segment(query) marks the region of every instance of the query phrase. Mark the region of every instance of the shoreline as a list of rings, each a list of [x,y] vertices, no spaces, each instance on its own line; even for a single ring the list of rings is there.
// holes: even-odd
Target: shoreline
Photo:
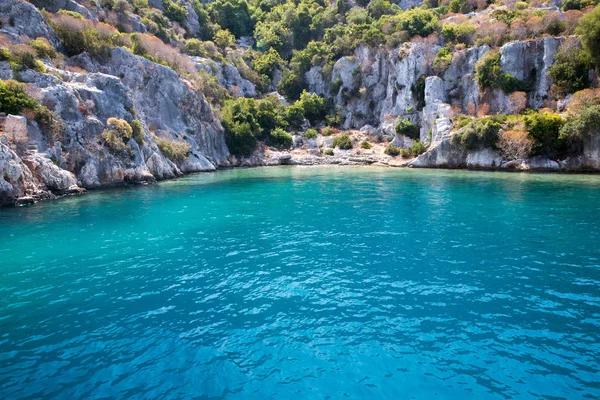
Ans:
[[[424,170],[435,171],[435,170],[481,172],[497,172],[511,174],[519,173],[553,175],[600,175],[600,171],[591,169],[558,169],[540,168],[520,169],[496,167],[498,168],[466,167],[430,166],[424,167],[407,165],[412,159],[400,164],[392,164],[380,162],[362,162],[349,159],[336,159],[317,163],[297,162],[292,159],[284,163],[277,163],[267,162],[260,164],[248,164],[219,167],[214,170],[185,173],[179,176],[151,181],[142,181],[114,182],[67,193],[52,193],[52,196],[42,196],[38,198],[28,196],[17,199],[14,204],[0,204],[0,209],[6,209],[30,206],[36,203],[62,199],[69,197],[84,196],[88,192],[107,190],[118,190],[123,188],[141,186],[148,186],[170,181],[174,181],[196,175],[217,173],[221,171],[244,169],[283,167],[304,167],[308,168],[329,167],[346,167],[404,169]],[[333,158],[329,156],[318,158],[326,159]]]

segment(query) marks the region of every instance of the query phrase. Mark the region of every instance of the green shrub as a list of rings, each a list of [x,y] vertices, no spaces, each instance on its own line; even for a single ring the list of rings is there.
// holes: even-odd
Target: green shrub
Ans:
[[[476,119],[467,123],[462,129],[454,134],[451,139],[452,144],[464,151],[475,150],[484,147],[494,148],[498,140],[498,136],[500,128],[500,124],[492,119],[493,118],[484,118]]]
[[[589,87],[590,83],[589,78],[589,71],[592,66],[592,61],[591,57],[587,51],[577,48],[565,47],[567,48],[561,48],[555,58],[554,62],[548,70],[548,74],[552,79],[560,95],[564,95],[578,91],[583,89]]]
[[[63,127],[61,122],[57,120],[52,112],[47,108],[39,104],[35,99],[28,95],[23,84],[17,82],[12,80],[4,81],[0,80],[0,111],[9,114],[17,115],[26,110],[33,110],[34,117],[44,132],[51,143],[60,139]]]
[[[418,139],[420,136],[420,132],[419,127],[406,118],[399,118],[395,125],[395,131],[397,134],[406,136],[412,139]]]
[[[141,123],[137,120],[132,120],[130,124],[130,125],[132,129],[132,136],[135,141],[140,145],[144,145],[143,134],[143,129]]]
[[[279,54],[273,47],[267,51],[259,55],[252,63],[254,70],[258,72],[259,74],[267,76],[269,79],[273,78],[273,74],[276,68],[277,68],[284,64],[284,61]]]
[[[564,141],[560,136],[560,130],[564,123],[564,122],[561,116],[557,114],[546,112],[536,112],[525,117],[525,124],[528,135],[535,143],[534,150],[537,154],[552,154],[562,150],[564,146]]]
[[[310,139],[315,139],[318,137],[318,133],[316,129],[310,128],[306,130],[306,131],[303,135],[305,138]]]
[[[399,147],[389,144],[384,151],[384,153],[392,157],[395,157],[401,154],[401,150]]]
[[[411,150],[408,148],[401,148],[403,149],[399,149],[399,155],[403,158],[411,158],[412,156]]]
[[[216,45],[222,49],[228,48],[229,47],[233,47],[235,44],[235,36],[229,32],[229,30],[220,29],[216,31],[214,35],[213,40]]]
[[[476,65],[476,71],[478,82],[482,88],[501,89],[506,93],[511,93],[515,91],[526,91],[529,89],[527,83],[520,81],[511,75],[503,72],[500,63],[501,54],[496,51],[488,51]]]
[[[304,113],[304,117],[309,120],[313,124],[320,121],[325,117],[326,109],[325,99],[321,97],[314,93],[308,93],[307,91],[303,91],[300,96],[299,100],[294,104],[299,106],[303,108]]]
[[[39,38],[29,42],[28,45],[36,51],[38,57],[42,58],[51,59],[55,59],[58,57],[58,53],[56,51],[45,38]]]
[[[190,145],[186,142],[175,141],[162,139],[155,137],[155,140],[159,149],[163,155],[173,162],[181,161],[188,157],[190,153]]]
[[[288,149],[292,144],[292,136],[280,128],[276,128],[270,133],[269,140],[269,144],[280,149]]]
[[[334,150],[329,148],[324,150],[321,152],[325,155],[332,156],[334,155]]]
[[[416,157],[424,153],[427,149],[427,148],[424,143],[423,143],[419,140],[414,140],[410,148],[411,156]]]
[[[469,2],[466,0],[452,0],[449,5],[449,9],[454,13],[459,13],[466,14],[472,12],[474,8],[473,3]]]
[[[225,131],[226,142],[230,152],[235,155],[250,155],[254,149],[258,139],[271,140],[271,132],[275,129],[280,128],[283,130],[289,126],[288,120],[289,116],[289,111],[293,106],[287,108],[271,96],[261,100],[257,100],[249,98],[239,98],[225,101],[221,111],[221,121]],[[303,112],[300,107],[295,107],[301,111]]]
[[[443,74],[451,64],[453,58],[453,54],[452,50],[447,46],[443,46],[438,52],[434,60],[434,71],[438,74]]]
[[[546,32],[551,35],[553,36],[557,36],[564,32],[566,28],[566,23],[558,19],[554,19],[547,24],[546,28]]]
[[[450,23],[443,26],[442,31],[441,32],[445,39],[453,42],[460,43],[470,44],[472,40],[472,37],[475,32],[475,26],[469,23],[455,24]]]
[[[424,37],[428,36],[440,28],[440,24],[438,16],[433,11],[420,8],[414,8],[389,17],[385,16],[380,20],[380,24],[387,24],[393,29],[383,33],[390,34],[394,32],[402,31],[406,32],[409,38],[413,37],[418,35]]]
[[[582,108],[576,113],[571,114],[564,125],[560,128],[559,139],[567,142],[571,150],[580,151],[582,143],[584,140],[594,136],[598,136],[600,132],[600,105],[595,103],[584,104]]]
[[[338,135],[333,138],[332,147],[336,147],[342,150],[348,150],[353,148],[353,146],[350,138],[348,134],[341,134],[339,135]]]
[[[177,3],[173,1],[169,0],[161,0],[163,7],[163,12],[166,17],[172,21],[177,22],[181,24],[185,24],[188,19],[188,11],[185,5]]]
[[[249,5],[246,0],[217,0],[207,5],[208,7],[209,13],[213,21],[223,28],[228,30],[238,38],[242,36],[251,36],[254,29],[254,24]]]
[[[127,144],[134,134],[131,126],[125,120],[114,118],[110,118],[106,121],[107,125],[107,129],[105,129],[101,135],[101,137],[111,152],[118,153],[129,152],[132,148]]]
[[[590,54],[596,64],[600,64],[600,6],[596,6],[596,8],[592,11],[583,15],[579,20],[577,30],[576,28],[576,33],[580,35],[583,46]]]
[[[87,52],[92,56],[101,57],[108,57],[113,44],[113,39],[119,34],[112,26],[99,22],[78,18],[66,13],[58,13],[53,15],[46,13],[52,27],[59,37],[63,46],[65,52],[68,56],[72,56]]]
[[[363,140],[360,145],[361,149],[367,149],[367,150],[372,148],[372,145],[368,142],[365,140]]]
[[[323,136],[331,136],[334,132],[334,128],[327,126],[328,127],[323,128],[321,133],[322,133]]]

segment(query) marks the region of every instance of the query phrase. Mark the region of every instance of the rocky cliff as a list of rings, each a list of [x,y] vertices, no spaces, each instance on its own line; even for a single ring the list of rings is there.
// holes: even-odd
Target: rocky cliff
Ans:
[[[5,203],[48,197],[87,188],[130,182],[150,181],[175,177],[186,173],[211,170],[228,165],[228,151],[224,141],[223,130],[211,107],[202,94],[191,89],[191,84],[170,68],[137,56],[122,48],[114,48],[105,60],[92,59],[85,54],[66,60],[63,65],[57,66],[46,60],[45,73],[29,69],[16,73],[8,62],[0,62],[0,78],[5,80],[17,78],[24,83],[40,102],[60,117],[63,124],[60,141],[47,136],[34,120],[9,116],[18,122],[9,124],[11,131],[20,133],[18,139],[12,140],[10,132],[6,132],[0,144],[0,202]],[[58,46],[56,36],[37,8],[26,2],[15,0],[2,0],[0,7],[10,13],[12,24],[1,29],[0,33],[15,45],[41,36]],[[100,138],[110,117],[127,121],[138,120],[143,128],[142,140],[130,140],[125,144],[130,148],[125,152],[114,152]],[[181,142],[188,145],[188,156],[183,159],[171,159],[160,149],[161,145]]]

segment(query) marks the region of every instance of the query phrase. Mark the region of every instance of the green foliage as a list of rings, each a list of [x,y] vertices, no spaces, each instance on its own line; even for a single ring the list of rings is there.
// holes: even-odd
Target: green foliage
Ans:
[[[6,81],[0,80],[0,111],[9,114],[17,115],[24,109],[34,109],[39,106],[38,102],[30,96],[27,93],[24,85],[12,80]]]
[[[384,151],[384,153],[392,157],[395,157],[401,154],[401,150],[399,147],[389,144]]]
[[[308,93],[307,91],[303,91],[300,96],[299,100],[294,104],[299,106],[303,109],[304,113],[304,117],[309,120],[313,124],[322,120],[325,116],[326,112],[326,108],[325,99],[321,97],[314,93]]]
[[[0,79],[0,111],[9,114],[17,115],[23,111],[28,110],[33,110],[35,119],[42,129],[51,143],[59,139],[62,131],[62,123],[57,120],[52,112],[46,107],[41,105],[27,93],[24,85],[15,81],[11,80],[4,81]]]
[[[445,72],[451,63],[453,58],[453,54],[452,49],[447,46],[443,46],[438,52],[434,60],[434,69],[437,74],[441,74]]]
[[[177,22],[181,24],[185,24],[188,19],[188,11],[185,5],[169,0],[161,0],[163,7],[163,12],[166,17],[172,21]]]
[[[558,19],[554,19],[547,24],[546,28],[546,32],[551,35],[553,36],[557,36],[564,32],[566,28],[566,23]]]
[[[361,7],[355,6],[350,9],[346,15],[346,20],[348,24],[356,25],[360,25],[369,22],[370,18],[369,19],[369,14],[365,9]]]
[[[596,6],[594,10],[582,16],[579,20],[577,30],[576,28],[576,33],[580,35],[584,49],[587,50],[596,64],[600,64],[600,6]]]
[[[350,138],[348,134],[339,134],[341,135],[337,135],[333,138],[332,147],[336,147],[343,150],[347,150],[352,149],[353,146]]]
[[[149,4],[148,0],[132,0],[132,6],[137,10],[145,9],[149,8]]]
[[[58,54],[52,45],[44,38],[39,38],[29,42],[28,45],[36,51],[37,56],[41,58],[54,59],[58,58]]]
[[[183,160],[189,156],[191,146],[186,142],[168,140],[154,137],[158,147],[162,154],[170,160],[174,162]]]
[[[576,113],[571,114],[560,130],[559,135],[559,140],[567,142],[571,150],[581,151],[581,146],[584,140],[600,135],[600,105],[596,103],[583,104],[585,105]]]
[[[137,120],[132,120],[130,124],[130,125],[132,129],[132,136],[135,141],[140,145],[144,145],[143,134],[143,129],[141,123]]]
[[[554,62],[548,70],[548,74],[552,79],[560,95],[564,95],[578,91],[583,89],[589,87],[590,83],[589,78],[589,71],[592,66],[592,59],[588,52],[578,48],[568,47],[566,48],[561,48],[555,58]]]
[[[511,75],[503,71],[500,64],[500,60],[501,56],[499,52],[495,51],[488,51],[476,65],[476,71],[478,82],[482,88],[501,89],[506,93],[511,93],[515,91],[526,91],[529,89],[527,83],[520,81]]]
[[[372,145],[368,142],[365,140],[363,140],[360,145],[360,148],[363,149],[367,149],[367,150],[372,148]]]
[[[412,157],[416,157],[424,153],[427,149],[427,148],[424,143],[419,140],[414,140],[409,149],[410,152]]]
[[[474,8],[473,3],[470,2],[466,0],[451,0],[449,7],[450,11],[454,12],[455,13],[459,13],[466,14],[472,12]]]
[[[412,123],[409,119],[405,118],[399,118],[395,124],[395,131],[397,134],[406,136],[412,139],[418,139],[420,135],[420,131],[418,126]]]
[[[268,140],[269,144],[280,149],[288,149],[292,144],[292,136],[287,133],[281,128],[275,128],[270,134]]]
[[[476,29],[474,25],[467,23],[455,24],[451,24],[453,23],[444,25],[441,32],[445,39],[457,43],[463,43],[467,44],[471,43],[473,34],[474,34]]]
[[[87,52],[92,56],[105,58],[109,56],[110,50],[113,46],[113,39],[119,34],[116,30],[107,24],[78,18],[66,13],[59,13],[49,18],[50,24],[60,39],[67,56],[72,56]]]
[[[500,124],[489,117],[475,119],[469,122],[459,131],[454,134],[451,139],[452,144],[464,151],[475,150],[483,147],[494,148],[498,140],[498,136],[500,128]]]
[[[334,155],[334,151],[335,150],[327,148],[329,149],[326,149],[322,151],[323,155],[332,156]]]
[[[106,128],[100,136],[112,153],[128,153],[131,151],[131,147],[127,143],[133,136],[133,129],[125,120],[114,118],[109,118],[107,121],[107,130]]]
[[[253,60],[253,67],[255,71],[262,75],[266,76],[271,79],[276,68],[281,67],[284,63],[284,61],[279,54],[274,48],[271,48],[265,52],[259,54],[259,56]]]
[[[373,0],[368,3],[367,10],[368,12],[373,18],[378,19],[385,15],[392,15],[396,14],[402,10],[396,5],[392,3],[388,0]]]
[[[250,8],[246,0],[218,0],[209,4],[208,5],[209,14],[214,22],[218,24],[223,29],[227,29],[237,38],[244,36],[248,36],[252,35],[254,28],[254,23],[251,14]]]
[[[552,154],[562,150],[564,146],[564,141],[560,136],[560,131],[565,121],[557,114],[546,112],[535,112],[525,117],[525,124],[529,138],[533,140],[535,144],[534,149],[537,154]]]
[[[233,47],[235,44],[235,36],[229,32],[230,31],[225,29],[221,29],[216,31],[213,38],[215,44],[221,48],[224,49],[228,47]]]
[[[306,131],[303,135],[305,138],[310,139],[315,139],[318,137],[318,133],[316,129],[310,128],[306,130]]]
[[[383,17],[381,20],[382,23],[389,23],[393,26],[395,31],[404,31],[408,34],[409,38],[418,35],[424,37],[428,36],[434,32],[439,30],[440,24],[438,16],[430,10],[418,8],[414,8],[400,13],[390,17]]]
[[[241,155],[246,156],[251,154],[255,147],[258,140],[271,140],[271,134],[275,129],[280,128],[283,130],[287,129],[290,123],[288,110],[274,98],[266,98],[261,100],[257,100],[248,98],[239,98],[225,101],[221,112],[222,116],[221,121],[225,131],[226,142],[230,152],[235,155]],[[277,133],[275,139],[280,137]]]

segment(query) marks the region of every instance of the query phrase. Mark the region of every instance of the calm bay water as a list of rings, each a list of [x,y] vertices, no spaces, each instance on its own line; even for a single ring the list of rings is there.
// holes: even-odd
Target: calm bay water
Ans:
[[[149,186],[97,192],[24,208],[0,210],[0,398],[216,398],[249,399],[344,398],[389,399],[600,398],[600,176],[582,176],[352,168],[289,168],[222,171]]]

